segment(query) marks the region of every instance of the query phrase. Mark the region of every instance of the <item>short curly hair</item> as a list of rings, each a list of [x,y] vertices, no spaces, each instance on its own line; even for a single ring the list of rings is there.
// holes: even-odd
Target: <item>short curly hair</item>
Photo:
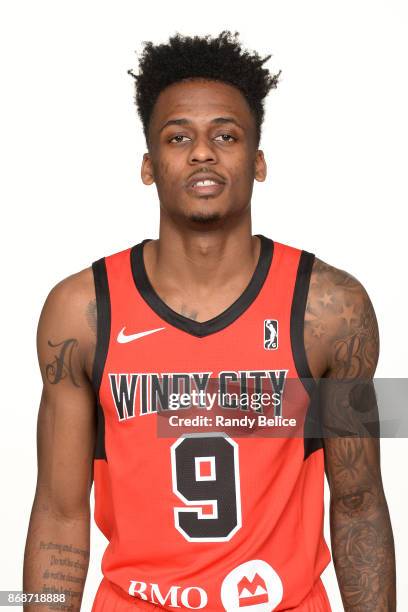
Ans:
[[[261,58],[258,53],[245,51],[238,40],[239,32],[232,33],[228,30],[224,30],[217,37],[205,36],[183,36],[178,33],[168,39],[168,43],[155,45],[147,40],[143,42],[144,48],[139,61],[139,73],[135,74],[131,69],[127,71],[135,80],[135,101],[147,144],[149,139],[149,125],[154,106],[160,93],[168,86],[174,83],[197,78],[221,81],[234,86],[244,95],[255,118],[257,141],[257,146],[259,145],[264,114],[263,100],[272,88],[276,88],[281,71],[276,74],[272,74],[262,66],[272,55]]]

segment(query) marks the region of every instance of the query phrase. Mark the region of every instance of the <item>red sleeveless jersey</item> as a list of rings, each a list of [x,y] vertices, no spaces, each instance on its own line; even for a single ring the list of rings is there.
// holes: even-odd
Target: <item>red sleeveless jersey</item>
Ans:
[[[314,255],[258,235],[262,245],[258,262],[248,287],[230,307],[207,322],[197,322],[174,311],[157,295],[148,278],[143,259],[143,243],[93,263],[98,318],[97,343],[92,383],[97,397],[97,439],[94,462],[95,521],[109,541],[102,562],[103,578],[95,598],[92,612],[110,612],[135,609],[177,609],[258,612],[292,610],[327,612],[331,609],[320,575],[332,558],[323,535],[324,496],[324,460],[322,439],[305,435],[313,410],[312,394],[316,385],[308,366],[303,338],[304,317]],[[263,396],[275,399],[268,409],[244,403]],[[200,398],[196,422],[186,417],[193,398]],[[277,436],[267,432],[288,431],[295,421],[298,434]],[[298,384],[293,394],[289,382]]]

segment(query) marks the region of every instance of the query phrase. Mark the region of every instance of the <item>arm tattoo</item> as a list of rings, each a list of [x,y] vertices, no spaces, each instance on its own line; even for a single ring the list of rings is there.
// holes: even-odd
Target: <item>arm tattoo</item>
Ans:
[[[330,455],[331,488],[335,496],[330,505],[330,523],[332,539],[333,560],[346,612],[392,612],[396,611],[395,586],[395,564],[394,541],[386,499],[375,466],[379,459],[373,457],[373,440],[339,438],[329,442]]]
[[[363,376],[368,372],[374,372],[376,367],[379,349],[379,340],[377,323],[373,309],[369,301],[368,296],[364,296],[361,303],[355,307],[352,305],[343,307],[340,315],[346,328],[344,337],[340,337],[335,340],[334,347],[334,370],[339,379]],[[351,324],[352,319],[355,319],[355,325]]]
[[[88,324],[92,331],[96,334],[97,332],[97,312],[96,299],[93,299],[93,300],[89,302],[86,311],[86,317]]]
[[[57,344],[54,344],[48,339],[48,345],[53,348],[60,348],[59,354],[56,354],[53,361],[46,365],[46,369],[45,371],[47,380],[52,384],[57,384],[62,380],[69,377],[74,386],[81,387],[76,380],[73,370],[72,357],[73,350],[79,346],[77,339],[71,338],[63,341]]]
[[[42,590],[43,593],[64,593],[66,600],[63,604],[53,603],[46,608],[50,610],[74,610],[80,612],[82,596],[89,562],[89,550],[75,546],[70,543],[64,544],[51,541],[40,541],[39,549],[43,552],[41,558],[43,571],[42,576],[43,581]]]
[[[381,480],[378,411],[372,378],[378,361],[379,339],[376,317],[368,295],[356,279],[342,270],[337,270],[319,260],[315,260],[305,319],[305,342],[309,350],[324,350],[328,356],[325,378],[321,380],[321,417],[324,434],[325,465],[331,493],[330,520],[333,560],[344,605],[345,612],[394,612],[396,608],[396,589],[394,541],[388,508]],[[373,419],[373,430],[362,427],[361,416],[372,412],[377,417]]]
[[[358,281],[352,276],[343,271],[332,267],[316,258],[311,279],[311,289],[306,309],[305,322],[305,341],[310,350],[313,346],[318,350],[325,343],[332,356],[330,366],[333,376],[340,380],[362,376],[368,376],[374,373],[378,357],[379,347],[378,327],[374,311],[368,296]]]

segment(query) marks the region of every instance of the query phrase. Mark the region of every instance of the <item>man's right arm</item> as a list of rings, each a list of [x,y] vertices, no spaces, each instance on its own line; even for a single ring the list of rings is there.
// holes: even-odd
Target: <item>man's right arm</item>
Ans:
[[[59,283],[50,293],[44,305],[39,322],[37,339],[38,355],[43,383],[43,389],[38,415],[37,440],[38,473],[36,490],[29,523],[24,559],[23,591],[27,593],[39,593],[47,590],[65,592],[65,605],[40,607],[26,604],[23,611],[54,609],[79,611],[89,562],[90,518],[89,498],[93,479],[92,467],[95,438],[95,398],[90,381],[95,343],[95,295],[91,268],[87,269]]]

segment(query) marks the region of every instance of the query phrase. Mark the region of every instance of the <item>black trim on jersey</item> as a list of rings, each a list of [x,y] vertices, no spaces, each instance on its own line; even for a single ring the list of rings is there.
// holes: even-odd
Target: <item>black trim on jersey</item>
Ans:
[[[309,433],[307,428],[313,424],[314,431],[318,422],[318,387],[308,364],[304,342],[304,326],[306,307],[311,275],[315,257],[315,255],[306,251],[302,251],[299,262],[295,285],[291,310],[291,317],[290,328],[292,352],[297,372],[300,379],[311,399],[305,421],[305,434]],[[324,446],[321,438],[304,437],[304,460],[313,452]]]
[[[111,310],[109,290],[105,258],[102,258],[92,264],[94,279],[96,299],[97,317],[97,336],[94,361],[92,373],[92,383],[96,398],[96,415],[97,419],[96,438],[94,456],[95,459],[107,459],[105,448],[105,422],[103,410],[100,404],[99,397],[99,391],[108,351],[110,334],[111,320]]]
[[[147,275],[143,258],[143,245],[151,239],[146,239],[131,248],[131,264],[134,281],[137,289],[147,303],[162,319],[174,326],[192,335],[199,337],[204,337],[221,330],[229,325],[244,313],[255,299],[259,293],[266,279],[273,257],[274,244],[272,240],[262,235],[257,234],[261,241],[261,248],[259,258],[251,280],[243,292],[236,301],[220,314],[204,322],[197,322],[174,311],[160,298],[152,286]]]
[[[319,404],[319,389],[317,384],[314,389],[305,419],[304,430],[304,460],[307,459],[310,454],[323,447],[323,441],[321,437],[316,437],[312,437],[312,432],[321,431],[320,423]]]

